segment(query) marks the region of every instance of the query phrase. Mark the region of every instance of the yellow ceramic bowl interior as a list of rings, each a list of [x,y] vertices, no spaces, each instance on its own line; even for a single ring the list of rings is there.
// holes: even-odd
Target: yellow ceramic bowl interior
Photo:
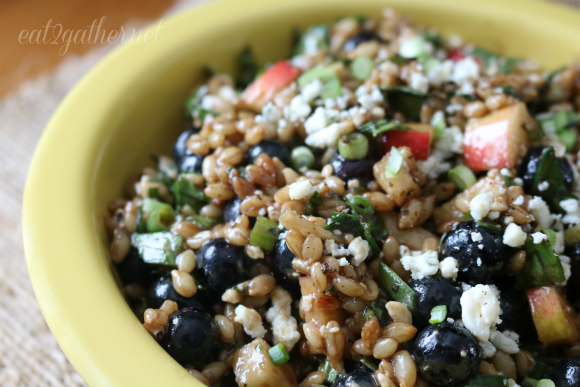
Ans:
[[[138,172],[152,153],[168,153],[181,128],[182,103],[193,86],[202,80],[202,67],[206,64],[223,71],[234,71],[236,55],[245,44],[252,44],[261,63],[285,57],[290,53],[292,29],[349,15],[378,16],[386,5],[392,6],[424,25],[438,27],[444,33],[458,33],[467,40],[512,56],[533,58],[549,69],[568,64],[580,55],[580,14],[568,8],[530,0],[436,0],[284,0],[228,0],[205,5],[163,21],[149,32],[149,37],[126,44],[111,54],[78,84],[55,113],[36,151],[29,175],[24,200],[24,240],[30,276],[43,313],[59,343],[75,367],[91,386],[201,386],[150,337],[126,304],[114,280],[107,255],[107,243],[103,222],[108,201],[122,194],[128,177]]]

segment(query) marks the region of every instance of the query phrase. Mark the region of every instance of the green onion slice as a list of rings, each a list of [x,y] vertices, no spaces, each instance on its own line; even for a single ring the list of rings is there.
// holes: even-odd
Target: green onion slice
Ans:
[[[157,233],[139,234],[133,234],[131,237],[132,246],[136,248],[144,262],[150,264],[175,267],[176,265],[176,257],[183,247],[183,237],[167,232],[155,232]]]
[[[252,245],[257,246],[261,248],[266,251],[271,251],[276,243],[278,235],[278,222],[274,220],[263,217],[258,217],[254,226],[250,234],[249,243]]]
[[[291,163],[295,170],[299,170],[303,168],[311,169],[314,164],[315,159],[314,155],[312,151],[309,147],[305,146],[298,146],[292,150],[291,155]]]
[[[390,155],[385,168],[385,173],[388,178],[395,178],[399,172],[403,164],[403,160],[404,160],[403,156],[400,152],[396,147],[392,147],[390,151]]]
[[[372,72],[375,67],[375,63],[372,59],[365,57],[357,57],[351,64],[351,71],[353,76],[357,79],[361,81],[367,80],[370,76]]]
[[[541,379],[537,381],[536,387],[556,387],[554,382],[550,379]]]
[[[290,356],[287,349],[286,348],[283,343],[280,343],[270,348],[268,352],[273,363],[277,366],[278,366],[287,362],[290,360]]]
[[[341,156],[348,160],[357,160],[362,159],[367,156],[369,147],[369,142],[365,135],[361,133],[354,132],[344,136],[340,138],[338,145],[338,150]]]
[[[445,321],[447,317],[447,309],[446,305],[439,305],[432,308],[431,313],[431,318],[429,319],[429,323],[432,324],[436,324],[441,323]]]
[[[454,183],[459,190],[463,191],[472,185],[476,183],[476,178],[474,174],[467,166],[463,165],[458,165],[451,169],[448,173],[448,177],[450,181]]]
[[[580,224],[575,224],[575,225],[565,230],[564,233],[565,242],[566,246],[569,246],[574,244],[580,242]]]
[[[552,247],[555,246],[555,245],[557,241],[557,237],[555,231],[551,229],[546,227],[543,227],[539,230],[548,236],[548,238],[549,242]]]
[[[337,76],[333,68],[331,67],[327,67],[319,65],[305,72],[299,77],[297,81],[299,86],[302,87],[314,80],[318,79],[324,84],[336,78]]]
[[[321,97],[324,99],[328,99],[328,98],[332,99],[342,95],[342,86],[339,79],[335,77],[325,83],[322,89],[321,93]]]
[[[168,230],[175,219],[175,213],[169,204],[161,202],[155,199],[145,198],[141,209],[146,213],[146,230],[149,232],[156,232]]]
[[[402,42],[399,49],[399,55],[404,58],[408,58],[409,59],[418,57],[425,53],[425,47],[424,43],[425,43],[424,37],[420,35],[415,36],[407,39]]]
[[[321,363],[318,369],[318,370],[323,372],[325,375],[325,381],[330,384],[334,383],[337,378],[339,374],[338,373],[331,365],[327,358],[325,358]]]

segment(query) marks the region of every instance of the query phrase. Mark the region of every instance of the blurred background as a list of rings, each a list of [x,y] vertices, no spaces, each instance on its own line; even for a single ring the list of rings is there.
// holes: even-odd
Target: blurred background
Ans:
[[[58,347],[43,319],[33,294],[27,274],[22,247],[21,216],[21,202],[27,170],[36,144],[47,122],[61,100],[80,78],[114,47],[138,33],[143,26],[161,22],[165,16],[201,4],[204,0],[54,0],[47,2],[36,0],[0,0],[0,182],[0,257],[2,264],[0,271],[0,386],[85,386],[84,382],[72,367]],[[550,0],[576,7],[580,7],[580,0]],[[91,310],[87,302],[87,314]]]

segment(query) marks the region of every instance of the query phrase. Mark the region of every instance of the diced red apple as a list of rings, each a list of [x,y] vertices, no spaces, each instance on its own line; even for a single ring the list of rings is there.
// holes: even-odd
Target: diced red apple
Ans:
[[[520,102],[490,114],[482,118],[470,121],[466,128],[464,138],[464,157],[465,165],[475,172],[493,169],[508,168],[514,167],[521,157],[525,156],[529,139],[524,124],[534,122],[528,113],[525,103]]]
[[[257,79],[251,84],[247,88],[244,92],[241,97],[247,106],[257,111],[261,111],[262,107],[274,97],[274,95],[283,89],[296,79],[301,74],[301,70],[291,65],[288,61],[284,60],[276,63],[267,70]]]
[[[531,289],[527,291],[527,297],[533,319],[538,335],[539,341],[545,345],[551,345],[566,344],[574,342],[578,340],[580,336],[578,328],[575,323],[574,314],[573,310],[566,299],[562,296],[554,286],[544,286]]]
[[[421,160],[425,160],[428,158],[431,144],[434,133],[434,129],[431,125],[425,124],[403,124],[411,129],[405,130],[392,130],[385,133],[382,138],[383,150],[384,155],[393,147],[400,147],[405,146],[409,147],[415,158]]]

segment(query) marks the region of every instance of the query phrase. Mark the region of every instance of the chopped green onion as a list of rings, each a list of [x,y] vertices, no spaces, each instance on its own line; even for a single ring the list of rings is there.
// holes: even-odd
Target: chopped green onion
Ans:
[[[396,147],[392,147],[385,168],[385,173],[388,178],[395,178],[399,172],[403,164],[404,159],[402,154],[400,152]]]
[[[321,25],[313,26],[306,30],[296,47],[295,52],[296,56],[297,55],[303,54],[305,50],[305,45],[310,45],[314,46],[318,50],[322,49],[326,49],[329,47],[330,37],[330,30],[329,25],[323,24]]]
[[[378,297],[373,303],[365,308],[364,313],[364,318],[366,322],[371,318],[375,316],[377,317],[381,326],[387,325],[389,321],[389,317],[385,308],[386,300],[380,297]]]
[[[569,152],[573,151],[577,143],[578,138],[578,134],[576,130],[574,129],[563,129],[558,133],[558,137],[562,143],[566,146],[566,150]]]
[[[433,126],[434,130],[434,134],[435,140],[437,140],[441,138],[445,129],[446,126],[445,117],[444,113],[442,111],[438,111],[433,114],[431,121],[431,125]]]
[[[324,99],[328,99],[328,98],[332,99],[342,95],[342,86],[339,79],[335,77],[335,78],[332,79],[324,83],[321,93],[321,97]]]
[[[410,59],[415,58],[421,55],[426,53],[425,50],[425,41],[424,37],[420,35],[417,35],[412,37],[408,38],[401,43],[398,53],[401,57]]]
[[[329,66],[327,67],[319,65],[301,74],[297,81],[299,86],[303,87],[309,83],[314,80],[320,80],[324,84],[332,80],[338,78],[333,68]]]
[[[317,206],[322,202],[322,198],[318,191],[314,191],[314,192],[311,197],[307,200],[305,207],[305,214],[310,215],[314,214],[315,212],[316,206]]]
[[[374,121],[369,122],[359,127],[357,130],[362,133],[367,133],[375,137],[386,132],[393,130],[404,130],[411,129],[407,126],[403,125],[397,121],[390,121],[383,119],[382,120]]]
[[[415,313],[416,309],[417,300],[415,292],[409,287],[407,283],[400,278],[391,268],[384,263],[380,261],[379,282],[382,289],[388,293],[393,300],[403,303],[413,313]]]
[[[369,142],[365,135],[361,133],[354,132],[344,136],[339,139],[338,146],[338,150],[341,156],[348,160],[358,160],[362,159],[367,156],[369,147]]]
[[[566,246],[569,246],[574,244],[580,242],[580,223],[576,224],[569,228],[564,231],[564,237]]]
[[[141,209],[146,214],[146,228],[148,232],[156,232],[168,230],[175,219],[175,213],[169,204],[161,202],[155,199],[145,198]]]
[[[447,317],[447,309],[446,305],[440,305],[433,307],[431,311],[431,316],[429,320],[430,325],[431,324],[436,324],[441,323],[445,321]]]
[[[334,383],[338,376],[338,372],[334,369],[326,357],[321,363],[319,367],[318,366],[318,370],[323,372],[325,375],[325,381],[330,384]]]
[[[548,240],[551,246],[555,246],[555,245],[557,241],[557,237],[555,231],[551,229],[546,227],[543,227],[539,230],[548,236]]]
[[[203,206],[209,202],[209,198],[203,193],[203,191],[196,187],[194,183],[183,176],[180,176],[173,185],[173,191],[176,199],[176,203],[178,208],[182,206],[187,205],[191,206],[195,211],[199,211]]]
[[[378,361],[375,359],[369,356],[365,356],[360,359],[360,363],[370,369],[374,371],[378,370]]]
[[[250,244],[261,248],[266,251],[271,251],[276,243],[278,235],[278,222],[274,220],[263,217],[258,217],[254,226],[250,234],[249,241]]]
[[[368,200],[362,196],[358,195],[354,195],[349,201],[350,206],[356,214],[363,216],[374,215],[374,210]]]
[[[206,217],[199,215],[194,215],[186,218],[187,221],[190,221],[195,224],[201,227],[203,229],[201,230],[206,230],[210,229],[217,224],[220,223],[220,219],[214,219]]]
[[[286,348],[283,343],[279,343],[269,349],[269,355],[273,363],[277,366],[278,366],[287,362],[290,360],[290,356],[287,349]]]
[[[365,322],[376,316],[375,312],[372,307],[366,307],[363,314]]]
[[[305,146],[298,146],[292,150],[291,155],[291,161],[292,165],[295,170],[300,170],[303,168],[311,169],[314,164],[315,159],[314,155],[312,151],[309,147]]]
[[[353,77],[361,81],[367,80],[370,76],[372,72],[375,67],[375,63],[372,59],[365,57],[357,57],[351,64],[351,70]]]
[[[179,251],[183,248],[183,239],[181,236],[173,234],[169,232],[155,232],[157,233],[139,234],[134,233],[131,237],[132,246],[136,248],[144,262],[150,264],[168,266],[176,266],[176,261],[175,261]]]
[[[448,173],[448,177],[450,181],[454,183],[457,188],[461,191],[463,191],[469,187],[476,183],[476,178],[474,174],[467,166],[463,165],[458,165],[451,169]]]
[[[536,387],[556,387],[554,382],[550,379],[541,379],[537,382]]]

